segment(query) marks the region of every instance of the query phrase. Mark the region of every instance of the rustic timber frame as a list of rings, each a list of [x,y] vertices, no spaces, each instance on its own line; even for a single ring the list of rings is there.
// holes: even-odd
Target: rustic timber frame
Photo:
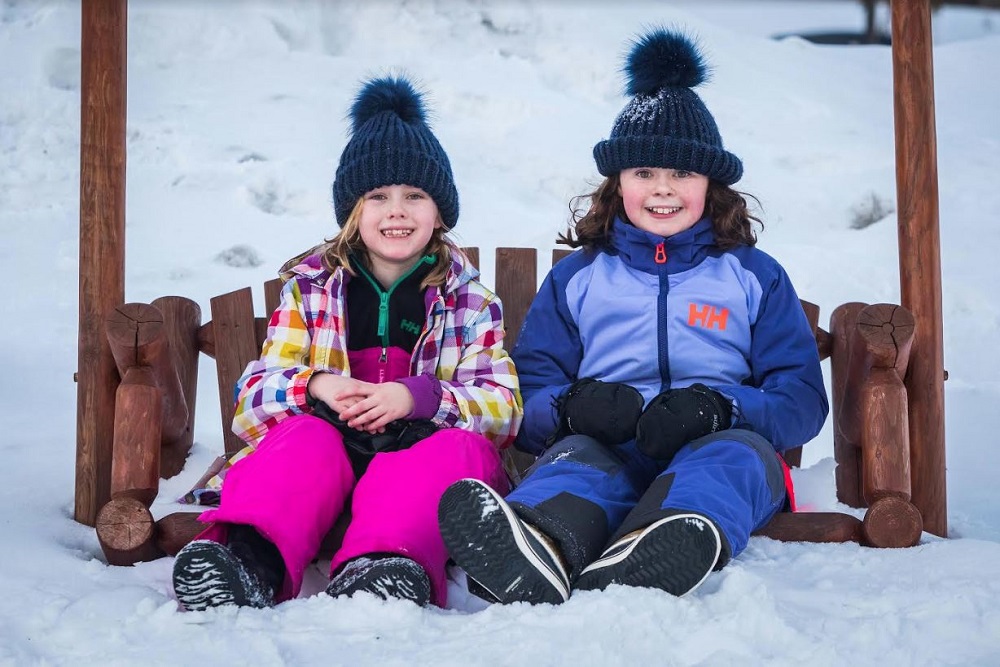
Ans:
[[[142,522],[153,525],[146,503],[156,483],[155,470],[167,474],[178,469],[191,443],[196,362],[199,351],[215,353],[220,368],[220,387],[252,342],[259,351],[256,317],[245,318],[249,289],[240,298],[243,315],[223,321],[213,313],[213,321],[201,326],[198,305],[179,297],[166,297],[151,304],[124,304],[126,57],[127,0],[82,0],[82,25],[79,326],[75,519],[96,526],[99,511],[106,516],[104,535],[136,532],[125,544],[124,553],[141,543],[146,554],[129,553],[124,562],[163,551],[149,540],[138,539]],[[943,334],[930,0],[891,3],[901,306],[845,304],[832,313],[829,335],[816,328],[819,350],[832,353],[838,497],[851,506],[869,505],[864,521],[878,526],[879,516],[911,529],[916,524],[936,535],[947,536],[944,424]],[[496,291],[533,296],[537,279],[534,263],[512,272],[501,268],[503,252],[518,257],[517,249],[498,249]],[[509,330],[517,332],[524,313],[509,295],[505,299]],[[120,457],[115,468],[115,448],[143,453]],[[890,542],[869,529],[868,543]],[[110,511],[123,504],[121,517]],[[866,466],[866,456],[880,463]],[[158,454],[149,450],[158,441]]]
[[[118,388],[111,467],[111,498],[97,514],[97,533],[108,562],[123,565],[173,554],[203,529],[193,512],[177,512],[155,522],[148,508],[156,497],[159,479],[176,473],[191,442],[194,401],[185,391],[196,386],[198,352],[215,358],[226,455],[232,455],[245,445],[229,429],[234,413],[234,385],[250,361],[256,359],[266,336],[268,316],[254,316],[252,289],[247,287],[211,299],[211,320],[202,325],[196,303],[180,297],[165,297],[148,304],[125,304],[106,319],[106,331],[123,380]],[[850,507],[867,508],[863,521],[850,514],[835,512],[801,512],[780,515],[759,533],[782,541],[857,542],[870,546],[901,547],[916,545],[922,532],[921,514],[912,503],[906,389],[902,382],[913,340],[913,318],[905,308],[889,304],[848,303],[833,311],[830,334],[818,326],[819,307],[803,300],[802,306],[814,333],[821,359],[830,358],[834,385],[833,408],[838,498]],[[538,252],[532,248],[497,248],[495,288],[504,305],[507,350],[512,349],[536,291]],[[505,463],[516,479],[534,459],[512,448],[505,451]],[[265,312],[272,313],[278,306],[281,280],[273,279],[264,284]],[[336,549],[349,518],[349,513],[331,531],[320,555],[328,556]],[[800,465],[800,448],[784,453],[790,466]],[[479,248],[464,248],[474,265],[479,266]],[[553,265],[570,251],[552,250]]]

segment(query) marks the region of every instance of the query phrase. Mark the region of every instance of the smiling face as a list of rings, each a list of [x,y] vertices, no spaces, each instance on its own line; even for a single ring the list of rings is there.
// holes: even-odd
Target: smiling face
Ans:
[[[359,224],[359,231],[370,258],[373,273],[385,287],[389,287],[418,261],[423,254],[435,230],[442,226],[437,206],[431,197],[420,188],[404,185],[393,185],[376,188],[364,194]]]
[[[703,217],[709,181],[708,177],[688,171],[662,168],[642,167],[623,170],[620,174],[620,185],[619,190],[627,217],[635,227],[663,237],[669,237],[690,228]]]

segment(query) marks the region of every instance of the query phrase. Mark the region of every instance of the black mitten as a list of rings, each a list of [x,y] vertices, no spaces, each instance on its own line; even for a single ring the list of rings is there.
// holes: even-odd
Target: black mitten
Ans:
[[[558,402],[560,430],[566,433],[587,435],[606,445],[619,445],[635,438],[636,427],[644,402],[642,395],[633,387],[620,383],[608,383],[590,378],[584,378],[575,382]]]
[[[686,388],[666,390],[653,399],[639,418],[636,430],[637,447],[643,453],[662,462],[669,462],[683,446],[700,437],[730,427],[732,408],[728,400],[717,392],[699,383]]]
[[[402,450],[410,447],[420,441],[434,434],[440,429],[432,420],[428,419],[407,420],[404,427],[398,437],[398,448]]]
[[[384,433],[370,433],[349,427],[345,421],[341,420],[338,414],[323,401],[317,401],[313,408],[313,415],[330,423],[338,429],[343,437],[344,444],[349,448],[363,454],[372,455],[381,451],[392,451],[399,448],[398,435],[401,429],[396,422],[389,423]]]

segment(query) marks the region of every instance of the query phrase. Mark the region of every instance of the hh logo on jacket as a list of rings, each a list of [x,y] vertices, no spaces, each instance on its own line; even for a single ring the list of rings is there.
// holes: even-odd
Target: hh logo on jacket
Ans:
[[[717,329],[725,332],[728,315],[728,309],[701,304],[689,303],[688,325],[693,327],[696,326],[708,329]]]

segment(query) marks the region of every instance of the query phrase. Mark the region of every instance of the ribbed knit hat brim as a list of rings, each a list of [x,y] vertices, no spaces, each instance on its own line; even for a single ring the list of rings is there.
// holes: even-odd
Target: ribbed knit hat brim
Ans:
[[[639,136],[631,135],[601,141],[595,147],[593,153],[599,172],[604,176],[611,176],[625,169],[642,167],[679,169],[701,174],[727,185],[732,185],[741,179],[743,170],[742,163],[736,156],[720,147],[704,143],[666,135],[651,135]]]

